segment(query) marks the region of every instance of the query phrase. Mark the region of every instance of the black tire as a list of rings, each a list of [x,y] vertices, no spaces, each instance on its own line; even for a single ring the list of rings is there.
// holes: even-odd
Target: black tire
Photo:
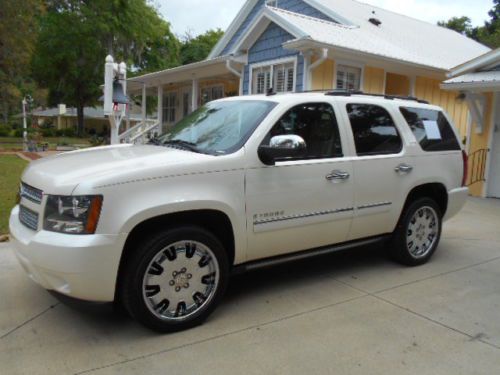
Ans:
[[[403,211],[401,217],[389,243],[389,251],[392,258],[396,261],[404,265],[411,266],[418,266],[427,263],[438,247],[441,235],[442,225],[442,213],[437,203],[433,200],[429,198],[419,198],[407,205]],[[424,240],[429,241],[427,248],[424,244],[420,250],[412,240],[413,231],[410,229],[414,229],[416,224],[415,219],[415,215],[420,216],[421,212],[425,215],[425,219],[430,221],[427,233],[424,228],[422,235],[414,240],[419,246]],[[432,210],[436,216],[434,220],[437,228],[432,230]],[[429,231],[436,232],[432,240],[429,239],[432,234],[426,235]],[[420,236],[422,232],[419,226],[418,231]],[[421,255],[417,256],[418,251],[422,251]]]
[[[142,245],[138,247],[126,261],[122,274],[121,297],[124,306],[131,316],[150,329],[163,333],[172,332],[183,330],[199,325],[211,314],[221,300],[226,289],[229,276],[229,266],[227,254],[221,242],[210,232],[202,228],[194,226],[182,226],[157,233],[146,235],[149,239]],[[194,284],[198,283],[200,288],[213,279],[204,277],[197,281],[198,277],[208,265],[217,268],[219,277],[214,286],[205,288],[212,290],[209,298],[198,292],[189,290],[189,283]],[[191,258],[196,262],[195,258],[207,253],[201,253],[201,248],[208,249],[211,253],[209,257],[211,262],[206,265],[201,265],[202,260],[198,263],[199,269],[194,271],[195,266],[187,265],[188,271],[184,266],[180,272],[170,270],[178,268],[176,262],[181,264]],[[155,296],[148,296],[148,287],[153,288],[157,287],[146,286],[146,278],[157,276],[159,280],[172,279],[167,283],[163,282],[160,286],[161,291],[154,291],[164,299],[157,305],[153,307]],[[175,259],[166,258],[161,261],[161,273],[152,273],[153,268],[163,256],[171,255],[172,244],[179,244],[176,249],[181,249],[184,242],[184,254],[175,251]],[[175,316],[162,316],[172,314],[170,303],[167,299],[171,296],[173,301],[181,295],[187,295],[195,292],[190,301],[178,302]],[[191,244],[199,244],[194,251],[195,255],[188,256]],[[188,314],[186,305],[191,304],[192,308],[198,310]],[[182,272],[187,276],[180,278]],[[188,276],[193,277],[192,281],[187,279]],[[163,302],[163,307],[158,307]],[[205,300],[198,298],[202,296]],[[193,267],[193,271],[188,270]]]

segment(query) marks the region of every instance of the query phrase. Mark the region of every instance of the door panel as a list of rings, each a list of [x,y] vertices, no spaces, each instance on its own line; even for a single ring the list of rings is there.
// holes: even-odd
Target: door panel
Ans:
[[[291,135],[302,138],[307,147],[302,156],[279,161],[273,166],[257,166],[246,171],[247,229],[248,237],[248,260],[263,258],[309,249],[345,241],[351,224],[353,209],[352,162],[342,156],[345,144],[342,140],[333,107],[328,103],[306,103],[292,106],[272,128],[261,143],[270,146],[272,137]]]
[[[357,156],[353,158],[354,180],[354,192],[355,210],[349,240],[384,234],[392,231],[396,225],[406,194],[413,180],[413,158],[406,155],[405,147],[401,129],[397,126],[391,108],[362,102],[348,103],[345,107],[346,120],[351,131],[355,151]]]
[[[336,161],[306,162],[284,162],[272,167],[255,168],[247,171],[247,186],[248,260],[268,257],[327,245],[346,241],[353,213],[352,162],[337,160]],[[328,180],[326,176],[337,170],[348,173],[351,177],[341,180]]]
[[[389,156],[379,156],[368,159],[359,158],[353,160],[355,185],[355,209],[353,223],[349,239],[352,240],[391,232],[394,228],[398,219],[403,205],[406,192],[410,190],[413,179],[412,175],[415,171],[403,172],[396,172],[396,168],[400,165],[406,165],[414,167],[413,157],[407,157],[403,155],[393,155]]]

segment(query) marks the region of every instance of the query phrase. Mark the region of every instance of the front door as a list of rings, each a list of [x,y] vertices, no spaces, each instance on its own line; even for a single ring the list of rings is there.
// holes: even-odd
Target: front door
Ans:
[[[272,136],[294,134],[303,138],[307,146],[307,153],[304,157],[279,161],[273,166],[260,166],[248,169],[246,177],[247,224],[248,244],[248,260],[263,258],[304,250],[346,241],[352,217],[353,207],[352,163],[343,156],[343,148],[334,110],[329,103],[312,103],[294,106],[283,115],[262,142],[268,145]]]
[[[493,197],[500,198],[500,93],[496,93],[496,105],[494,106],[495,114],[495,120],[493,124],[492,143],[491,151],[489,156],[490,158],[490,169],[488,185],[488,196]]]

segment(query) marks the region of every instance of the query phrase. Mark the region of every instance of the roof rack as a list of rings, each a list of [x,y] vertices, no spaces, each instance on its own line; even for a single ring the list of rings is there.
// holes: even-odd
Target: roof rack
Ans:
[[[409,96],[388,95],[384,94],[377,94],[365,93],[362,91],[357,90],[353,90],[335,89],[336,90],[327,91],[324,95],[331,96],[346,96],[359,95],[377,97],[382,97],[388,100],[396,100],[394,99],[414,101],[424,104],[429,104],[429,101],[419,99],[415,97]]]

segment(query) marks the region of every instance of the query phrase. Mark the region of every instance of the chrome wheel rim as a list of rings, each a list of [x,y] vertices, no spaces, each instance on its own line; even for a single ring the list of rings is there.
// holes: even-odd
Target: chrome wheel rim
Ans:
[[[187,240],[173,243],[167,246],[157,253],[148,265],[143,280],[143,298],[149,310],[159,319],[170,321],[181,321],[191,318],[206,308],[214,297],[219,281],[219,267],[215,256],[211,249],[199,242]]]
[[[407,248],[411,256],[417,259],[424,257],[431,251],[438,238],[439,228],[439,222],[437,213],[432,207],[424,206],[417,210],[412,217],[408,225],[406,238]]]

